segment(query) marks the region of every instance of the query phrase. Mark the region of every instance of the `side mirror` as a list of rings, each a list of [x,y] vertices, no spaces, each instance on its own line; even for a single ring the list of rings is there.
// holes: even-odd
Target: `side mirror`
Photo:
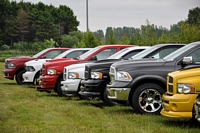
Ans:
[[[186,65],[194,63],[193,62],[193,58],[191,57],[184,57],[182,61],[182,64]]]
[[[90,61],[97,61],[97,57],[96,56],[92,56],[94,57],[91,57]]]

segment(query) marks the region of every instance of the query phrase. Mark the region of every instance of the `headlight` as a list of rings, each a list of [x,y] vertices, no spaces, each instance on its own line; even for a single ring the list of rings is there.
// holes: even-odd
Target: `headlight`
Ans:
[[[69,72],[68,75],[69,75],[68,78],[71,79],[75,79],[79,78],[79,74],[76,72]]]
[[[12,63],[8,63],[7,66],[7,68],[14,69],[15,67],[16,66]]]
[[[91,72],[91,78],[96,79],[102,79],[102,73],[100,72]]]
[[[194,85],[188,84],[178,84],[178,92],[181,93],[194,93],[195,92],[195,88]]]
[[[54,69],[47,69],[47,74],[50,75],[56,75],[56,70]]]
[[[34,67],[30,66],[27,66],[25,67],[26,71],[30,71],[31,72],[35,71]]]
[[[132,78],[129,74],[129,73],[121,71],[120,71],[116,73],[118,74],[117,75],[116,80],[123,81],[131,81],[132,79]]]

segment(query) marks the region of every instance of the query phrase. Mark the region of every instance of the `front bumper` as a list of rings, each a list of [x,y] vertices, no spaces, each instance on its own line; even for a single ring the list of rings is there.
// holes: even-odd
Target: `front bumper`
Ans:
[[[61,81],[61,86],[62,84],[61,89],[64,95],[66,94],[77,93],[79,85],[81,81],[81,79],[68,79],[64,81]]]
[[[92,96],[99,97],[101,92],[106,86],[106,81],[101,79],[94,79],[96,80],[92,79],[87,79],[89,80],[82,80],[81,83],[81,91],[78,93],[81,95],[88,96]]]
[[[24,80],[23,82],[34,82],[34,78],[36,73],[35,71],[33,72],[25,72],[22,76]]]
[[[178,118],[192,118],[192,112],[195,100],[197,98],[198,94],[175,94],[171,96],[172,95],[163,94],[162,98],[163,102],[162,101],[163,108],[161,112],[162,115],[167,117]]]
[[[10,79],[13,80],[15,75],[15,69],[5,69],[4,71],[3,69],[4,78]]]
[[[130,82],[114,82],[111,84],[107,84],[107,90],[108,98],[112,100],[128,101],[128,99],[131,88],[128,87],[128,86]]]
[[[57,77],[58,79],[58,75],[52,75],[54,76],[46,75],[44,76],[40,76],[38,80],[39,84],[37,87],[37,90],[41,90],[46,91],[46,90],[49,91],[53,90],[55,88]]]

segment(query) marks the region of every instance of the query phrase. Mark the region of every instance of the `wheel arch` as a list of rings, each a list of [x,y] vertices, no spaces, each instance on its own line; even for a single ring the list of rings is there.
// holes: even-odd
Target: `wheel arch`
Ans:
[[[36,78],[39,73],[40,76],[40,70],[37,72],[36,73],[34,77],[34,80]]]
[[[56,83],[54,88],[56,88],[58,84],[58,82],[62,77],[63,79],[63,73],[61,73],[60,75],[59,73],[58,79],[57,77]]]
[[[15,74],[15,79],[17,74],[18,73],[23,70],[26,70],[24,69],[26,68],[22,67],[18,69]]]
[[[132,95],[133,95],[136,90],[136,88],[145,83],[154,83],[162,87],[166,92],[166,79],[160,76],[154,75],[144,75],[139,77],[138,77],[131,82],[131,90],[128,97],[129,102],[131,101],[130,99]]]

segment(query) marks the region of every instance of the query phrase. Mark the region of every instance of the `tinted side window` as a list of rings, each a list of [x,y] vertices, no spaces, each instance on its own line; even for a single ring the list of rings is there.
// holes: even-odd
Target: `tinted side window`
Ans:
[[[64,57],[67,58],[74,58],[79,56],[87,51],[88,50],[80,50],[76,51],[73,51]]]
[[[197,50],[188,55],[187,57],[192,57],[193,61],[193,64],[200,64],[200,49],[197,49]]]
[[[137,50],[131,51],[126,54],[121,58],[125,60],[126,60],[140,52],[144,50],[145,49],[139,49],[141,50]]]
[[[48,53],[45,55],[47,59],[48,58],[53,59],[54,58],[63,52],[64,51],[59,50],[55,50],[53,51],[52,51]]]
[[[161,49],[155,53],[150,57],[152,57],[156,59],[160,59],[159,58],[161,59],[173,52],[179,48],[173,47],[175,48],[167,48]]]
[[[98,61],[99,60],[106,59],[107,58],[115,53],[116,53],[116,49],[114,48],[110,49],[106,49],[100,52],[96,55]]]

